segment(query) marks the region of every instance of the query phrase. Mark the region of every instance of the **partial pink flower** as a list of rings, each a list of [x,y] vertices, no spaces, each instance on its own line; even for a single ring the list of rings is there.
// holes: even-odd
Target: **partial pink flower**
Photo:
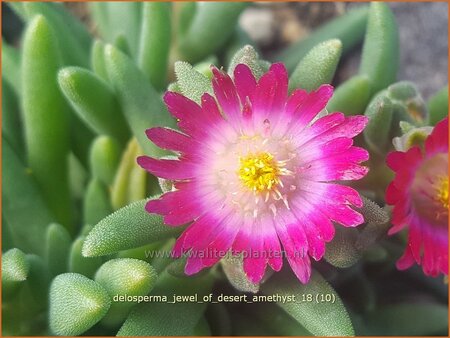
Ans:
[[[187,252],[186,274],[191,275],[218,262],[222,257],[219,253],[230,251],[243,256],[243,268],[250,281],[257,284],[264,275],[267,264],[276,272],[282,268],[282,249],[295,274],[302,283],[307,283],[311,274],[310,257],[319,261],[325,253],[325,243],[334,237],[334,221],[350,228],[363,223],[363,216],[352,208],[363,206],[358,191],[334,181],[361,179],[369,170],[359,164],[368,159],[368,151],[353,145],[352,138],[363,130],[367,123],[367,118],[363,116],[345,117],[340,111],[316,119],[334,92],[330,85],[324,85],[312,92],[298,89],[288,96],[288,74],[283,64],[274,64],[257,82],[248,66],[241,64],[235,68],[233,81],[225,72],[212,67],[214,96],[204,93],[200,105],[175,92],[166,92],[164,100],[170,112],[177,120],[181,132],[165,128],[152,128],[147,131],[148,138],[161,148],[176,151],[179,155],[177,160],[156,159],[144,156],[138,158],[138,163],[149,172],[159,177],[174,181],[174,191],[165,193],[160,199],[149,201],[146,207],[147,212],[162,214],[167,225],[178,226],[191,223],[178,239],[173,250],[177,258]]]
[[[449,183],[448,174],[448,117],[436,125],[430,135],[426,138],[423,151],[419,146],[413,146],[405,152],[397,151],[390,153],[387,158],[387,164],[396,173],[395,178],[388,187],[386,193],[386,203],[394,205],[392,222],[393,226],[388,233],[393,235],[405,228],[409,230],[407,246],[403,256],[397,261],[397,267],[401,270],[409,268],[415,263],[421,265],[425,274],[431,276],[437,276],[441,273],[448,275],[448,210],[449,202],[448,187]]]

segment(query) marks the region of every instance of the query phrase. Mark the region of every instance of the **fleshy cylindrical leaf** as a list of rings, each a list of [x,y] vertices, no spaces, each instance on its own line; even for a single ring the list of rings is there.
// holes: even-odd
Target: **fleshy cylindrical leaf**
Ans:
[[[309,91],[315,90],[323,84],[330,84],[333,77],[342,52],[342,44],[340,40],[332,39],[321,43],[314,47],[299,63],[292,74],[289,80],[289,87],[291,91],[297,88],[305,89]]]
[[[53,30],[43,16],[39,15],[28,25],[25,35],[23,45],[22,72],[23,88],[23,108],[27,151],[29,164],[43,193],[44,198],[59,221],[69,229],[72,229],[72,207],[70,197],[67,173],[67,158],[69,150],[69,123],[68,119],[69,113],[57,83],[56,74],[61,64],[58,45]]]
[[[182,94],[192,100],[200,104],[202,95],[206,93],[212,94],[213,92],[211,82],[208,78],[193,68],[189,63],[181,61],[175,62],[175,72],[177,79],[177,83],[180,89]]]
[[[179,34],[180,43],[179,48],[182,55],[190,62],[197,62],[215,51],[222,46],[231,36],[240,14],[248,4],[244,3],[211,2],[196,2],[195,13],[187,26],[185,31]]]
[[[69,102],[82,120],[95,132],[99,134],[105,134],[114,138],[121,143],[125,143],[129,136],[129,131],[125,120],[120,110],[120,107],[112,90],[104,81],[88,70],[77,67],[67,67],[58,72],[58,77],[59,85]]]
[[[163,2],[146,2],[143,4],[142,17],[142,24],[140,34],[140,40],[138,52],[138,61],[140,69],[145,73],[154,87],[159,90],[164,89],[166,82],[169,54],[171,39],[171,4]]]
[[[82,248],[85,237],[79,237],[73,242],[71,246],[70,251],[68,262],[68,271],[81,274],[89,278],[92,278],[102,263],[102,259],[99,257],[84,257],[82,254]]]
[[[110,306],[110,297],[102,286],[96,282],[82,275],[74,273],[66,273],[56,277],[53,281],[50,290],[50,303],[49,316],[50,328],[52,332],[58,335],[69,336],[79,335],[86,331],[98,322],[107,312]]]
[[[113,302],[109,311],[102,321],[103,326],[104,325],[113,327],[122,323],[135,303],[127,300],[123,301],[118,299],[119,296],[145,296],[150,292],[156,282],[157,276],[156,272],[150,264],[141,260],[126,258],[120,258],[111,260],[102,265],[95,275],[95,281],[102,285],[111,297]]]
[[[350,10],[345,14],[320,27],[305,39],[293,44],[272,58],[273,61],[282,61],[286,66],[289,72],[292,72],[295,68],[300,60],[316,45],[324,41],[332,39],[339,39],[342,43],[344,53],[350,50],[363,39],[368,15],[368,8],[366,6]]]
[[[113,184],[111,190],[111,201],[113,209],[116,210],[124,206],[128,203],[130,185],[130,174],[133,169],[136,165],[136,156],[138,155],[139,145],[134,137],[129,143],[127,147],[123,153],[118,167],[116,173]]]
[[[395,18],[387,3],[381,2],[372,2],[370,8],[361,62],[360,73],[368,76],[371,82],[372,95],[385,88],[396,80],[397,73],[399,62],[399,41],[398,30]]]
[[[118,144],[113,138],[106,136],[98,136],[92,144],[90,154],[90,167],[93,177],[99,180],[104,184],[108,186],[112,184],[120,161],[120,149]]]
[[[160,125],[175,127],[175,121],[168,113],[159,95],[150,84],[143,73],[135,66],[131,59],[111,45],[105,46],[105,58],[108,75],[113,86],[117,92],[125,117],[135,137],[146,154],[153,156],[159,156],[167,153],[146,139],[145,129]]]
[[[183,229],[164,226],[162,217],[153,214],[149,214],[145,209],[146,200],[142,200],[131,204],[118,210],[101,221],[96,225],[88,235],[83,246],[83,255],[87,257],[100,256],[109,254],[124,250],[138,247],[153,242],[173,237],[179,234]]]
[[[2,289],[3,297],[8,298],[12,297],[16,294],[20,287],[26,280],[28,276],[29,268],[29,263],[26,258],[26,256],[20,249],[14,248],[2,254]]]
[[[107,82],[109,81],[105,63],[104,55],[104,51],[105,45],[101,40],[95,40],[91,50],[90,62],[91,68],[95,74],[105,81]]]
[[[91,36],[84,25],[79,21],[61,5],[54,3],[32,2],[26,2],[23,6],[27,16],[28,20],[32,20],[36,15],[43,15],[48,21],[55,31],[55,36],[58,42],[60,52],[61,52],[63,63],[72,65],[87,66],[88,62],[89,51],[91,44]]]
[[[252,73],[257,79],[261,77],[263,73],[259,62],[260,60],[257,51],[251,45],[246,45],[241,49],[236,52],[233,57],[228,68],[228,73],[233,77],[235,67],[239,64],[245,64],[251,69]]]
[[[2,217],[7,223],[12,239],[17,247],[25,252],[43,255],[43,244],[45,237],[45,230],[49,223],[56,220],[49,209],[33,176],[25,166],[3,135],[2,140]]]
[[[351,115],[363,114],[369,102],[371,94],[370,86],[370,82],[367,76],[363,75],[360,75],[352,77],[337,87],[332,97],[328,103],[327,108],[328,112],[341,112],[348,116]]]
[[[112,212],[109,191],[107,186],[99,180],[94,178],[89,183],[85,195],[83,202],[83,219],[85,224],[97,224],[101,220]]]
[[[317,271],[313,271],[311,278],[308,284],[303,285],[293,278],[274,278],[261,285],[261,289],[264,294],[268,295],[293,296],[300,301],[284,302],[276,303],[295,319],[306,329],[314,335],[321,336],[353,336],[354,332],[353,327],[348,314],[338,294]],[[334,301],[324,302],[319,301],[328,294]],[[314,300],[310,302],[306,301],[309,293]]]
[[[52,276],[65,272],[67,269],[68,260],[71,243],[71,239],[69,234],[66,229],[57,223],[53,223],[48,226],[46,233],[46,248],[45,255],[48,267]]]
[[[390,145],[390,133],[394,110],[392,101],[387,97],[385,92],[382,92],[373,99],[366,109],[365,115],[369,118],[369,122],[363,133],[364,133],[364,138],[371,149],[381,154],[385,153]]]
[[[448,99],[448,95],[449,89],[447,85],[430,98],[428,102],[429,118],[428,123],[433,126],[438,122],[448,116],[449,110]]]

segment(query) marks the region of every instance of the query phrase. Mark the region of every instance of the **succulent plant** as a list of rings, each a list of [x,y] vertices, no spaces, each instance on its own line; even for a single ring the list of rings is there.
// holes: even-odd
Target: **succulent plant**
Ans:
[[[425,102],[413,83],[396,80],[399,63],[399,40],[395,18],[388,5],[380,1],[353,9],[311,33],[308,37],[265,60],[236,22],[248,3],[206,2],[88,2],[94,34],[60,3],[38,2],[13,2],[7,3],[26,25],[19,49],[2,42],[2,236],[2,293],[3,335],[200,335],[314,335],[318,336],[444,334],[448,327],[447,286],[440,280],[425,276],[419,269],[397,272],[394,265],[406,245],[406,233],[387,238],[388,229],[398,229],[399,202],[392,195],[400,176],[396,160],[413,149],[421,149],[447,131],[442,120],[448,115],[448,86]],[[352,125],[352,136],[338,135],[329,142],[328,156],[339,150],[338,141],[354,142],[360,158],[351,163],[356,166],[370,154],[364,173],[343,185],[332,198],[345,200],[345,206],[360,222],[332,220],[350,227],[336,226],[323,251],[306,274],[287,257],[298,278],[288,268],[278,272],[269,271],[249,272],[247,259],[235,254],[193,276],[188,257],[175,258],[171,251],[188,231],[192,218],[178,226],[169,226],[172,213],[190,214],[195,197],[158,213],[153,211],[184,182],[173,175],[147,174],[135,161],[153,173],[161,167],[143,162],[142,154],[166,164],[177,162],[179,154],[160,144],[188,148],[193,140],[185,135],[185,116],[172,118],[174,109],[165,91],[194,108],[210,103],[213,111],[219,86],[245,72],[259,86],[287,70],[289,77],[289,93],[322,99],[328,91],[342,55],[358,45],[363,40],[360,70],[335,88],[334,94],[305,125],[313,127],[337,111],[342,121],[367,121]],[[432,261],[424,257],[422,263],[425,275],[446,275],[440,250]],[[272,158],[261,156],[244,158],[244,170],[261,165],[264,170],[283,170],[273,165]],[[240,173],[249,188],[265,191],[280,181],[271,176],[264,181]],[[439,200],[448,206],[448,176],[439,181]],[[170,143],[175,134],[187,143]],[[347,179],[343,172],[329,181]],[[339,208],[330,203],[316,208]],[[342,218],[351,216],[340,209]]]

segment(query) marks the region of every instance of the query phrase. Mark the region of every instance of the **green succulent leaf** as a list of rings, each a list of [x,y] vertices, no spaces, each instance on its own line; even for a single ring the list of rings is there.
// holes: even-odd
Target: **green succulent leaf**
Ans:
[[[145,133],[146,129],[160,125],[171,127],[175,127],[175,120],[171,118],[164,105],[159,95],[150,84],[143,73],[135,66],[131,59],[111,45],[105,46],[105,54],[106,66],[110,80],[117,93],[126,119],[134,135],[145,153],[151,156],[160,156],[167,153],[148,140]]]
[[[365,140],[371,149],[381,154],[384,154],[390,146],[391,137],[389,137],[393,118],[394,110],[393,103],[387,96],[385,92],[381,92],[370,102],[364,114],[369,118],[369,122],[363,133]]]
[[[49,316],[50,328],[52,332],[58,335],[69,336],[79,335],[86,331],[98,322],[107,312],[110,306],[110,297],[102,286],[96,282],[82,275],[74,273],[66,273],[56,277],[53,281],[50,288],[50,303]]]
[[[6,252],[2,256],[2,289],[3,295],[6,299],[11,297],[15,295],[18,291],[20,287],[26,280],[28,276],[30,265],[25,255],[20,249],[14,248]]]
[[[120,148],[117,142],[113,138],[106,136],[98,136],[92,144],[90,154],[90,167],[93,177],[97,179],[107,186],[112,185],[120,160]]]
[[[113,137],[123,145],[128,139],[130,134],[114,93],[107,83],[88,70],[77,67],[67,67],[58,72],[58,77],[59,84],[67,99],[79,116],[92,130],[98,134],[104,134]]]
[[[230,336],[232,332],[232,325],[229,313],[226,306],[222,303],[213,304],[209,305],[209,306],[205,312],[205,316],[210,324],[212,330],[211,334],[215,336]]]
[[[361,253],[356,249],[355,243],[358,237],[358,230],[354,228],[344,228],[340,226],[337,226],[335,236],[331,242],[327,243],[326,252],[324,256],[325,260],[332,265],[339,268],[348,268],[352,266],[358,262],[361,257]]]
[[[447,85],[430,98],[428,102],[429,118],[428,123],[433,126],[437,124],[441,120],[448,116],[449,111],[448,98],[448,92],[449,90]]]
[[[109,27],[110,24],[108,14],[108,3],[105,1],[94,1],[90,2],[86,2],[89,9],[90,14],[93,20],[96,24],[99,34],[103,40],[110,42],[115,41],[112,37],[111,30]]]
[[[353,327],[348,314],[341,300],[335,291],[323,278],[315,269],[308,284],[304,285],[300,284],[297,279],[292,277],[288,278],[269,279],[266,283],[262,284],[261,289],[264,294],[269,295],[273,295],[290,296],[295,295],[297,300],[302,300],[304,295],[312,295],[313,302],[280,302],[277,304],[300,323],[303,327],[316,336],[350,336],[354,335]],[[321,295],[331,295],[336,300],[333,302],[316,303],[316,297],[320,299]]]
[[[11,237],[18,248],[26,252],[44,255],[43,245],[45,237],[45,230],[48,224],[56,220],[47,206],[35,181],[33,176],[20,159],[4,136],[3,134],[2,142],[2,217],[6,221]]]
[[[105,59],[105,52],[104,54],[105,44],[100,40],[95,40],[92,47],[91,51],[90,60],[90,65],[92,70],[95,74],[106,82],[110,81],[109,80],[106,68]],[[87,4],[94,4],[97,2],[91,2]]]
[[[158,2],[144,2],[142,12],[142,24],[140,34],[140,40],[138,54],[138,62],[139,66],[146,75],[154,87],[159,90],[164,89],[166,82],[167,75],[169,54],[171,42],[171,12],[172,6],[170,3]]]
[[[360,73],[368,76],[371,82],[372,95],[385,88],[396,80],[397,73],[399,62],[399,41],[398,30],[395,18],[387,3],[381,2],[372,2],[370,8],[361,62]]]
[[[320,85],[330,83],[336,70],[342,51],[342,44],[340,40],[334,39],[325,41],[312,48],[299,63],[292,74],[289,80],[289,87],[291,91],[297,88],[304,89],[308,91],[316,90]]]
[[[373,201],[365,197],[362,197],[363,203],[363,207],[359,209],[359,210],[364,217],[364,219],[366,223],[370,223],[383,224],[389,222],[389,215],[386,210],[382,208],[377,204]]]
[[[248,4],[246,3],[206,2],[197,2],[195,5],[195,10],[190,10],[184,20],[185,31],[180,31],[179,41],[179,49],[184,58],[190,62],[196,62],[213,53],[225,44],[233,33],[240,14]]]
[[[119,336],[134,336],[138,335],[153,336],[158,336],[162,335],[166,336],[193,335],[206,307],[206,303],[186,302],[178,302],[174,303],[162,302],[144,302],[136,307],[130,314],[117,334]],[[198,295],[200,301],[203,296],[209,294],[212,287],[213,278],[210,273],[201,277],[196,277],[180,279],[172,276],[165,271],[160,277],[151,295],[166,296],[170,302],[174,294],[181,296],[187,296]]]
[[[45,257],[50,271],[53,276],[65,272],[67,269],[69,254],[72,241],[70,235],[66,229],[58,223],[53,223],[48,226],[46,233],[46,238]]]
[[[30,290],[31,297],[33,298],[35,303],[39,305],[41,309],[47,309],[48,303],[48,293],[50,282],[50,275],[45,261],[40,257],[36,255],[32,254],[28,254],[26,258],[29,263],[29,270],[27,279],[26,283]]]
[[[210,80],[212,79],[213,75],[211,68],[211,65],[215,65],[219,64],[219,61],[216,55],[211,55],[211,56],[193,65],[193,69],[194,69],[205,76]]]
[[[273,57],[272,61],[281,61],[285,64],[289,72],[292,72],[295,68],[300,60],[316,45],[327,40],[334,39],[339,39],[342,43],[343,53],[349,51],[363,39],[368,15],[368,8],[366,6],[350,10],[345,14],[333,20],[317,29],[317,30],[306,38],[290,46]]]
[[[145,209],[146,200],[142,200],[124,207],[118,210],[101,221],[94,227],[87,237],[83,246],[83,255],[87,257],[100,256],[109,254],[124,250],[138,247],[153,242],[173,237],[179,234],[183,228],[176,228],[167,226],[163,224],[162,217],[148,213]]]
[[[152,258],[151,263],[153,267],[154,267],[158,274],[160,274],[170,265],[174,263],[173,257],[170,255],[165,254],[159,255],[154,254]],[[167,240],[165,244],[159,247],[152,250],[153,252],[158,251],[162,253],[170,253],[175,243],[175,238],[170,238],[172,239]]]
[[[84,236],[78,238],[72,243],[68,259],[68,271],[81,274],[89,278],[92,278],[102,263],[102,259],[99,257],[84,257],[82,254],[82,248],[85,238]]]
[[[157,278],[157,274],[150,264],[141,260],[128,258],[117,258],[109,261],[102,265],[96,274],[95,281],[103,286],[113,300],[111,307],[107,315],[102,319],[102,324],[111,327],[119,325],[122,323],[135,303],[127,301],[121,301],[118,297],[126,295],[131,297],[136,296],[144,296],[148,294],[154,286]]]
[[[131,55],[134,59],[137,55],[142,18],[142,11],[143,3],[137,2],[105,2],[108,26],[108,32],[102,32],[102,36],[107,37],[109,42],[117,41],[116,40],[118,36],[123,35],[126,40],[131,52]]]
[[[358,75],[352,77],[337,87],[332,97],[328,103],[327,108],[328,112],[341,112],[348,116],[352,115],[363,114],[369,102],[371,95],[371,91],[369,78],[365,75]]]
[[[261,68],[259,56],[256,50],[251,45],[246,45],[240,49],[236,52],[231,60],[230,64],[228,68],[228,73],[233,77],[235,67],[239,64],[244,64],[248,66],[251,70],[256,79],[259,79],[263,73],[263,69]]]
[[[388,96],[395,102],[396,102],[398,107],[397,117],[395,122],[398,124],[405,120],[410,121],[417,125],[422,125],[428,118],[428,114],[426,105],[422,97],[413,83],[406,81],[400,81],[389,86],[387,89]],[[399,127],[397,124],[395,130],[399,132]]]
[[[222,266],[223,270],[229,281],[238,291],[256,293],[258,292],[260,287],[259,284],[254,284],[250,282],[243,269],[243,262],[242,257],[236,256],[228,257],[228,256],[223,258],[220,262]]]
[[[366,324],[372,334],[381,336],[386,335],[405,336],[436,335],[440,335],[447,332],[448,322],[448,307],[444,305],[433,303],[418,302],[414,303],[409,302],[401,303],[382,306],[373,312],[368,316]],[[395,317],[395,321],[391,320]]]
[[[59,48],[52,28],[43,15],[37,15],[28,25],[25,34],[23,44],[22,71],[23,81],[23,108],[28,162],[46,201],[59,222],[69,229],[73,229],[72,218],[72,208],[68,181],[67,158],[69,151],[69,112],[57,84],[56,75],[60,64]]]
[[[84,67],[88,66],[89,54],[91,43],[91,36],[84,25],[79,21],[61,5],[53,3],[33,2],[24,2],[23,7],[29,21],[33,20],[34,16],[40,15],[44,16],[48,23],[53,27],[55,36],[58,42],[59,48],[64,64],[79,65]]]
[[[177,83],[183,95],[198,103],[201,103],[201,96],[205,93],[213,94],[211,82],[207,77],[196,70],[188,63],[183,61],[179,61],[175,63],[175,72],[177,79]]]
[[[139,167],[136,163],[136,157],[143,153],[134,137],[129,143],[122,155],[116,174],[111,191],[111,198],[113,209],[116,210],[128,204],[137,200],[142,199],[146,196],[146,187],[147,175],[145,170]]]
[[[123,34],[120,34],[115,37],[113,44],[115,47],[129,57],[132,57],[130,47],[126,38]]]
[[[185,277],[189,278],[191,276],[187,276],[184,271],[186,266],[187,258],[180,258],[174,260],[168,265],[166,269],[169,274],[175,277],[181,278]]]
[[[83,218],[85,224],[95,224],[97,223],[111,213],[112,209],[108,187],[103,183],[97,179],[92,179],[88,185],[83,202]]]
[[[95,280],[103,286],[111,297],[118,295],[145,295],[149,293],[155,284],[157,277],[157,273],[150,264],[141,260],[129,258],[117,258],[104,263],[96,273]]]

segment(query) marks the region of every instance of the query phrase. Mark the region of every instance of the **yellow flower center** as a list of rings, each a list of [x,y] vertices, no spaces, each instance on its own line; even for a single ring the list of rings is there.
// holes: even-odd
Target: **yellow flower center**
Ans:
[[[251,154],[245,157],[240,157],[240,168],[238,174],[243,184],[255,192],[271,191],[280,181],[279,177],[281,173],[276,161],[275,162],[273,155],[265,152],[258,154]]]
[[[437,189],[437,199],[442,205],[445,209],[448,209],[449,205],[449,181],[448,177],[442,177],[440,180],[439,185]]]

